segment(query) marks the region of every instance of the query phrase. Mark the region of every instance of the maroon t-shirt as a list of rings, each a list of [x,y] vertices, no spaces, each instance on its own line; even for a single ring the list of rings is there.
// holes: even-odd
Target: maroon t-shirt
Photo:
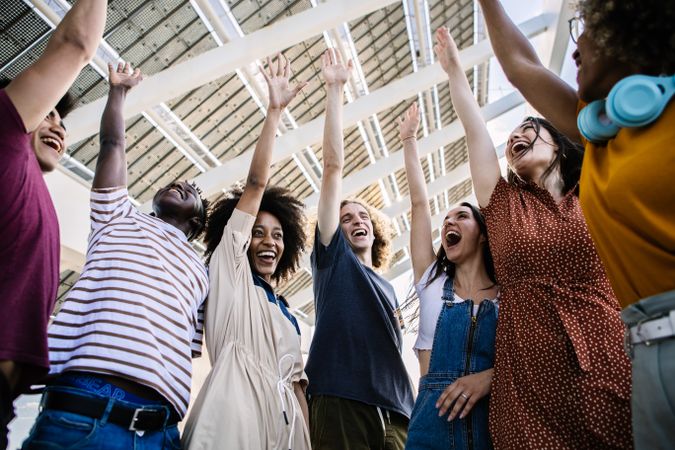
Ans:
[[[0,92],[0,319],[0,360],[11,360],[36,366],[44,373],[49,366],[47,342],[47,324],[55,302],[59,279],[60,246],[58,221],[54,207],[31,143],[31,136],[26,131],[22,120],[3,88]]]

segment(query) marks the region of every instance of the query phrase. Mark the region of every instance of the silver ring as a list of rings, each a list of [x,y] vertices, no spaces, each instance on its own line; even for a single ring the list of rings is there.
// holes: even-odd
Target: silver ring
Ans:
[[[464,398],[466,400],[470,399],[469,398],[465,393],[461,393],[460,396]]]

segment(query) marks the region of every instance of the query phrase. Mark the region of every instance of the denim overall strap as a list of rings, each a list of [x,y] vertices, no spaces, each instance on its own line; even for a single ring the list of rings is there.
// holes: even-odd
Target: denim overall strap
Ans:
[[[472,302],[454,303],[454,296],[453,279],[449,276],[444,283],[442,297],[443,305],[436,324],[428,374],[425,378],[429,381],[440,382],[450,383],[464,374],[464,363],[466,358],[467,340],[471,324]]]

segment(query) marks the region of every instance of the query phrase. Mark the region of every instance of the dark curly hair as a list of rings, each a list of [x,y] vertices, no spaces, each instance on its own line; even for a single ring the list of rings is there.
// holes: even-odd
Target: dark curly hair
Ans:
[[[622,63],[638,68],[641,73],[649,75],[675,74],[675,2],[659,0],[580,0],[577,7],[579,15],[584,22],[584,29],[595,43],[600,52]]]
[[[536,135],[536,139],[540,139],[545,142],[540,135],[540,131],[542,127],[546,129],[554,141],[546,143],[553,145],[557,148],[556,155],[553,161],[542,175],[542,180],[551,175],[555,170],[559,170],[563,183],[563,193],[566,193],[573,189],[578,196],[578,184],[580,176],[584,152],[584,148],[579,144],[573,142],[567,137],[555,128],[550,122],[545,119],[537,117],[526,117],[523,122],[527,122],[534,128]],[[507,170],[507,178],[510,183],[515,184],[519,182],[520,178],[509,168]],[[528,150],[533,146],[535,141],[532,141]]]
[[[369,205],[365,202],[357,199],[344,199],[340,205],[340,210],[346,205],[351,203],[360,205],[367,211],[373,226],[373,230],[374,240],[372,248],[372,266],[380,272],[384,272],[388,267],[391,256],[391,241],[394,233],[390,223],[390,220],[377,210]]]
[[[307,241],[305,226],[304,204],[291,194],[290,190],[277,186],[270,186],[264,192],[259,211],[264,211],[271,214],[277,218],[281,224],[283,233],[284,250],[272,278],[277,283],[283,280],[287,280],[297,269]],[[212,255],[222,238],[224,229],[243,193],[243,189],[235,186],[225,197],[214,204],[209,214],[204,240],[206,246],[205,255],[207,266]]]
[[[484,217],[478,208],[472,204],[467,202],[463,202],[458,205],[467,207],[471,210],[473,218],[477,222],[480,233],[485,239],[482,248],[483,260],[488,277],[493,283],[497,283],[493,259],[487,238],[488,232],[486,222]],[[402,313],[407,327],[412,331],[417,331],[419,315],[419,299],[412,285],[406,299],[400,307]],[[444,273],[450,278],[454,278],[455,272],[455,264],[448,259],[442,244],[441,244],[438,249],[434,263],[433,272],[425,284],[425,287],[429,286],[432,282],[438,278]]]

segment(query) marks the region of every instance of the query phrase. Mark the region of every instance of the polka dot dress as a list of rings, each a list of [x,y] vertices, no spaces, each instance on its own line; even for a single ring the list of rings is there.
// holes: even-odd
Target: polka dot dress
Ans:
[[[570,193],[558,205],[547,191],[532,184],[512,185],[502,179],[496,186],[489,204],[483,211],[488,225],[489,241],[501,290],[500,315],[497,331],[495,371],[490,404],[490,427],[495,449],[607,449],[632,447],[630,415],[630,364],[623,350],[623,326],[619,316],[619,305],[612,291],[590,237],[576,196]]]

